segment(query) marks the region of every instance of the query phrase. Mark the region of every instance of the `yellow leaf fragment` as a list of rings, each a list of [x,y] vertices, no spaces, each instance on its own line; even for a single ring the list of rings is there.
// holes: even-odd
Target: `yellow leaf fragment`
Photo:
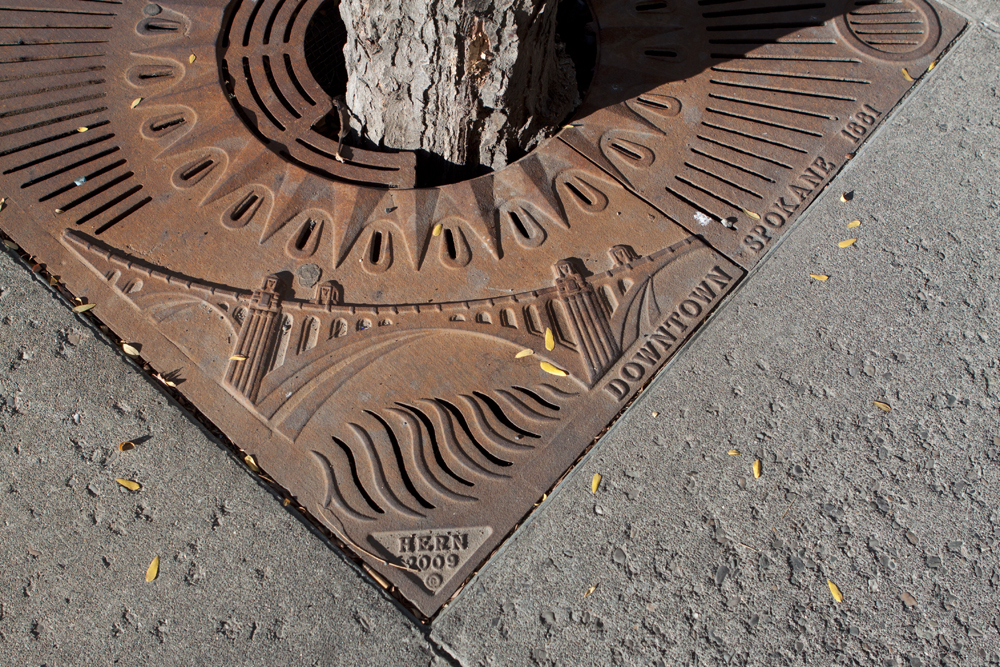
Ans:
[[[156,579],[158,575],[159,565],[159,557],[155,556],[149,566],[146,572],[145,578],[146,582],[151,582]]]
[[[759,220],[762,219],[760,215],[754,212],[744,208],[743,211],[747,216],[755,220]]]
[[[832,580],[828,580],[828,585],[831,593],[835,601],[839,603],[843,601],[843,595],[838,587]]]
[[[246,355],[238,354],[233,354],[229,359],[229,360],[236,361],[243,361],[247,360],[248,357]]]
[[[728,455],[733,456],[740,456],[741,452],[738,450],[734,449],[730,449],[729,451],[728,449]]]
[[[814,279],[822,282],[828,280],[829,276],[822,274],[810,274],[810,277]]]
[[[245,462],[250,469],[255,472],[259,472],[260,469],[252,455],[247,455],[243,458]]]
[[[189,57],[189,63],[192,64],[196,61],[196,56],[195,54],[191,54]]]
[[[754,461],[752,467],[753,473],[755,478],[759,478],[762,473],[762,466],[761,461],[758,459]]]
[[[555,345],[554,336],[550,328],[546,328],[545,335],[545,348],[550,351],[554,349]]]
[[[135,448],[135,444],[130,441],[126,441],[118,444],[118,449],[123,452],[132,450]]]
[[[432,236],[436,237],[441,235],[443,231],[443,224],[439,223],[434,226],[434,227],[432,231]]]
[[[906,68],[902,68],[902,71],[901,69],[903,75],[906,80],[912,82],[916,80],[910,75],[910,74]]]
[[[18,245],[14,242],[10,240],[5,239],[4,241],[4,245],[9,248],[13,250],[18,250],[20,249]]]
[[[839,242],[838,245],[841,248],[846,248],[852,245],[856,242],[857,238],[852,238]]]
[[[292,501],[288,498],[285,498],[282,503],[283,506],[287,507],[291,502]]]
[[[134,481],[120,478],[116,478],[116,482],[120,484],[123,487],[131,491],[137,491],[141,489],[141,485]]]
[[[134,346],[127,343],[123,343],[122,348],[124,353],[130,356],[139,356],[139,350]]]
[[[140,97],[135,99],[131,102],[130,107],[132,109],[136,108],[141,102],[143,98]]]
[[[80,133],[81,133],[85,132],[89,130],[89,128],[85,126],[82,126],[77,128],[77,132]]]
[[[591,487],[592,491],[592,494],[596,494],[601,482],[602,478],[601,473],[595,473],[592,479]]]
[[[54,275],[49,277],[48,281],[50,285],[54,285],[58,284],[59,280],[59,277]]]
[[[937,61],[933,61],[928,67],[927,71],[929,72],[933,70],[936,67]]]
[[[873,401],[873,404],[881,410],[887,413],[891,411],[891,406],[885,402],[879,401]]]
[[[659,416],[659,412],[655,411],[654,410],[651,414],[652,417],[655,418]]]
[[[524,349],[517,353],[514,357],[518,359],[533,355],[534,351],[530,349]]]
[[[86,312],[94,308],[97,304],[81,304],[76,306],[72,310],[76,313],[81,313]]]
[[[586,598],[593,594],[596,589],[598,585],[596,582],[595,584],[588,588],[583,597]]]
[[[850,229],[856,228],[860,226],[861,225],[861,221],[859,220],[855,220],[849,223],[848,222],[847,228]]]
[[[379,585],[386,589],[390,588],[390,584],[375,570],[370,568],[365,568],[369,572]]]
[[[547,362],[540,362],[540,366],[543,371],[550,374],[561,377],[569,376],[567,372]]]

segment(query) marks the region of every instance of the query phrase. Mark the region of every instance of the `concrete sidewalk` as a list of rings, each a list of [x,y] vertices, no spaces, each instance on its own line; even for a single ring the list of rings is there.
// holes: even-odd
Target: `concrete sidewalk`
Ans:
[[[1000,9],[995,2],[952,3],[976,19],[952,51],[808,212],[795,230],[522,528],[426,631],[294,516],[197,424],[7,253],[0,261],[0,665],[703,665],[977,665],[1000,664],[1000,130]],[[143,576],[154,555],[160,558],[159,577],[149,584]],[[133,452],[117,453],[117,442],[147,437]],[[142,483],[137,495],[118,486],[118,476]],[[836,243],[856,235],[857,244],[842,250]],[[598,491],[590,494],[593,474],[604,476]],[[844,595],[836,603],[828,580]]]

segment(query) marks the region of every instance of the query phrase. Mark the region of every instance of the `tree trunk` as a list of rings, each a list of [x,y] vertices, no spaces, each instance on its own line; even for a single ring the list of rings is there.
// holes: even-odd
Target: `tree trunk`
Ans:
[[[498,169],[525,152],[554,130],[577,107],[579,97],[573,64],[556,38],[556,0],[341,0],[340,10],[348,35],[345,51],[348,79],[346,98],[353,128],[365,139],[389,148],[424,151],[452,165]]]

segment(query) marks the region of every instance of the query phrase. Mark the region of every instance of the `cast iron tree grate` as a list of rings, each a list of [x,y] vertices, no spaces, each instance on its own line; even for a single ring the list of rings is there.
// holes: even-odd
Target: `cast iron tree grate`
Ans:
[[[796,2],[781,0],[592,2],[599,54],[586,100],[571,124],[524,158],[493,174],[438,188],[414,188],[414,157],[346,147],[339,162],[335,141],[315,128],[332,110],[330,91],[311,73],[303,47],[322,0],[260,0],[228,8],[221,1],[132,5],[74,0],[12,0],[2,9],[5,53],[0,69],[5,105],[0,117],[0,227],[83,299],[119,336],[141,347],[142,355],[322,523],[357,547],[357,555],[427,617],[433,616],[762,257],[965,25],[957,16],[923,0]],[[886,12],[898,12],[908,23],[885,22]]]

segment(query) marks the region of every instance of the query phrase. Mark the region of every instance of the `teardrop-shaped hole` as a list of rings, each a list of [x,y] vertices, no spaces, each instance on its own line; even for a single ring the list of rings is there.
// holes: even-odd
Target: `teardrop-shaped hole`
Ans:
[[[180,189],[193,187],[205,179],[215,168],[219,162],[209,155],[205,155],[183,165],[175,170],[171,179],[174,186]]]
[[[577,185],[571,182],[567,182],[567,186],[576,197],[587,207],[593,206],[594,202],[587,194],[586,190],[581,190]]]
[[[126,77],[129,83],[136,87],[146,87],[171,81],[177,76],[177,72],[173,66],[165,64],[143,64],[131,67],[126,73]]]
[[[255,215],[264,202],[263,196],[257,194],[256,190],[251,190],[243,196],[237,199],[222,215],[221,219],[223,226],[229,229],[238,229],[246,226]]]
[[[609,202],[608,197],[589,182],[576,175],[571,175],[564,178],[561,183],[564,188],[561,188],[564,202],[569,200],[588,213],[598,213],[604,210]]]
[[[297,227],[295,232],[289,240],[286,251],[289,256],[299,259],[304,259],[313,255],[317,250],[324,224],[324,219],[311,215],[303,215],[303,219]]]
[[[644,93],[635,98],[628,100],[626,103],[632,110],[641,115],[665,118],[675,117],[680,113],[682,106],[681,102],[676,98],[668,96],[651,93]]]
[[[461,268],[468,265],[472,258],[471,249],[464,231],[458,224],[452,224],[444,227],[441,236],[441,260],[443,265],[449,268]]]
[[[618,166],[625,166],[633,168],[647,168],[652,165],[655,160],[655,155],[652,150],[636,141],[631,141],[623,138],[615,133],[610,133],[601,138],[601,148],[605,155]]]
[[[530,204],[523,202],[518,202],[509,206],[505,212],[505,216],[508,221],[511,235],[520,246],[527,248],[535,248],[541,245],[547,237],[547,233],[544,227],[539,221],[542,216],[537,213]]]
[[[530,234],[516,211],[510,211],[508,214],[514,224],[516,230],[521,237],[525,239],[529,238]]]
[[[157,17],[152,17],[140,21],[136,29],[139,34],[149,36],[162,35],[179,32],[183,29],[184,25],[179,21]]]
[[[391,232],[384,229],[375,229],[371,233],[363,259],[363,268],[370,273],[379,273],[388,269],[393,261],[393,241]]]
[[[295,241],[295,249],[301,251],[306,245],[316,225],[315,221],[310,219],[302,227]]]
[[[642,157],[641,154],[635,152],[629,148],[627,142],[612,142],[611,147],[624,156],[635,161],[639,161]]]
[[[153,118],[144,123],[141,129],[142,135],[148,139],[158,139],[183,129],[186,129],[187,123],[187,119],[183,113],[174,113],[172,114],[164,115]]]
[[[455,260],[457,256],[457,252],[454,239],[454,235],[451,229],[445,229],[444,234],[447,254],[451,260]]]

